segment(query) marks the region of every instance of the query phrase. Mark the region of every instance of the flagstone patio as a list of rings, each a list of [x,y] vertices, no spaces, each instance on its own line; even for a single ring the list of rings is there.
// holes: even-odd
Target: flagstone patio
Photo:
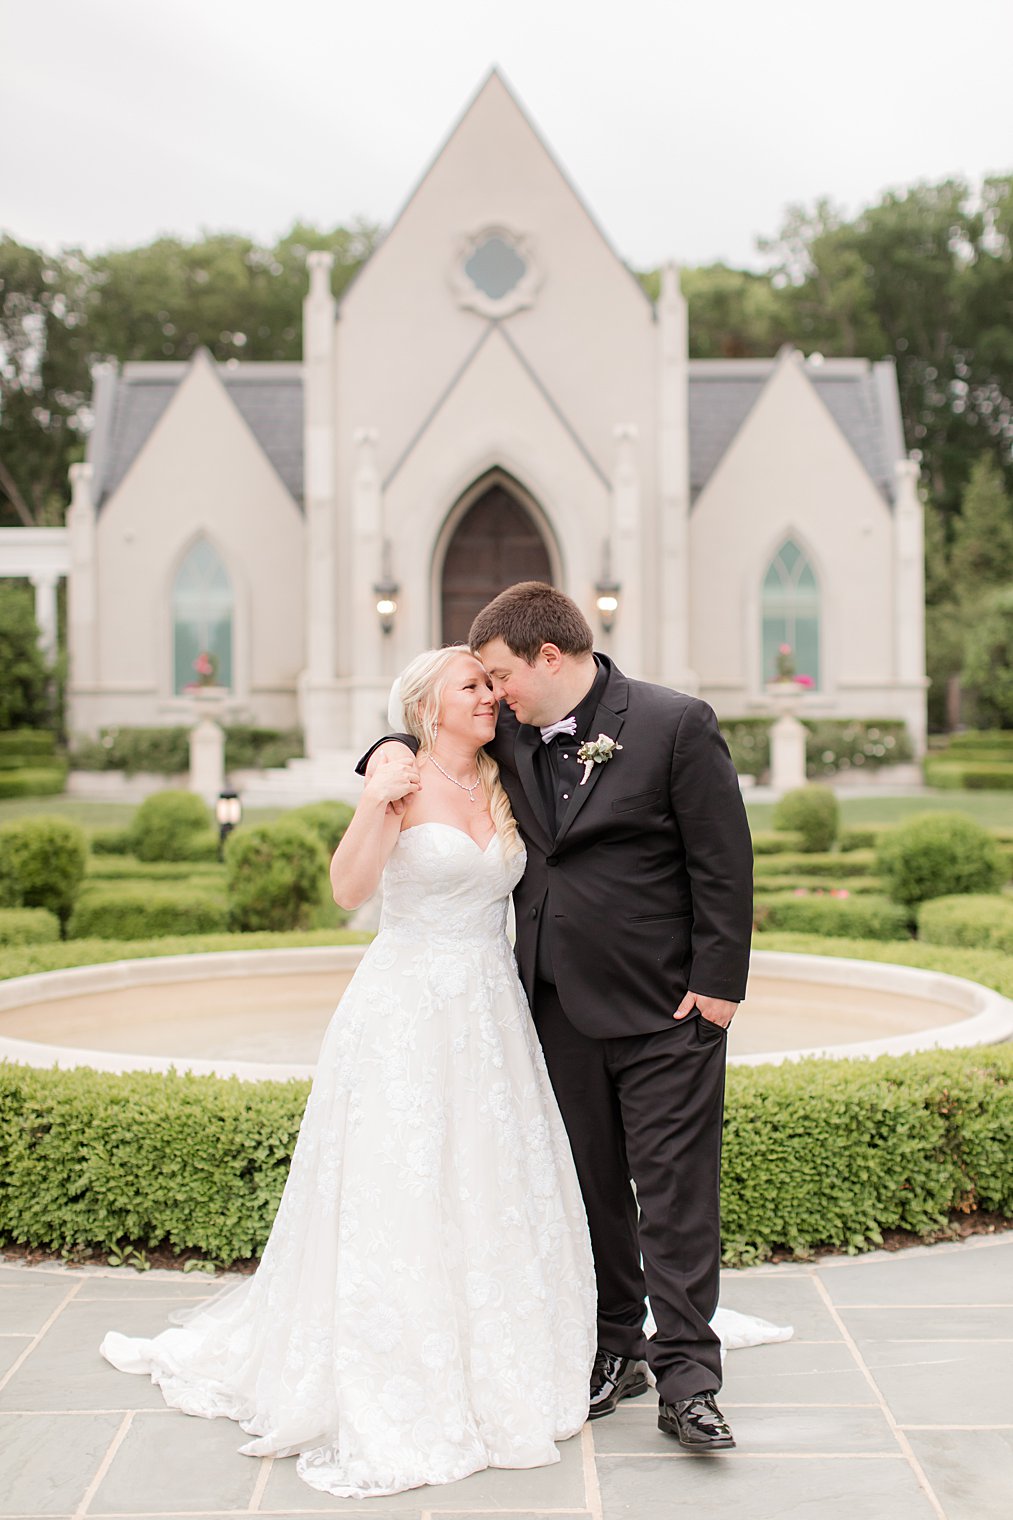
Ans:
[[[663,1520],[682,1515],[699,1520],[866,1520],[1004,1520],[1013,1513],[1013,1233],[926,1248],[725,1273],[722,1302],[796,1327],[793,1341],[730,1354],[722,1403],[736,1431],[738,1450],[710,1458],[687,1455],[657,1429],[654,1395],[627,1404],[562,1447],[559,1465],[527,1471],[489,1471],[459,1483],[370,1501],[340,1501],[313,1492],[296,1477],[294,1460],[250,1459],[237,1454],[244,1435],[230,1422],[193,1420],[166,1409],[148,1381],[118,1374],[97,1355],[104,1330],[154,1335],[173,1308],[218,1291],[221,1282],[183,1273],[25,1265],[0,1258],[0,1516],[7,1520],[181,1517],[368,1515],[374,1520],[469,1520],[481,1516],[505,1520]]]

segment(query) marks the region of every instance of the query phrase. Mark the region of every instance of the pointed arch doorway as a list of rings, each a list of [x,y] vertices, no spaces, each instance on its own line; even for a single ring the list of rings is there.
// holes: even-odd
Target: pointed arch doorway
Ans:
[[[535,502],[511,476],[497,468],[475,483],[461,498],[450,515],[438,585],[439,628],[438,641],[444,644],[466,642],[472,620],[481,608],[507,586],[522,580],[556,581],[548,539],[536,520],[540,513]]]

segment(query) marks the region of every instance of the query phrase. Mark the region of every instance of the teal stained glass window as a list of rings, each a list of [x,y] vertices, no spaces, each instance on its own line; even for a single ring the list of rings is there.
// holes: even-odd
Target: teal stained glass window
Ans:
[[[762,678],[765,682],[776,678],[778,650],[785,643],[791,648],[796,675],[809,677],[815,689],[820,686],[821,634],[821,617],[819,585],[813,568],[804,552],[791,538],[782,544],[767,570],[762,585]]]
[[[233,593],[227,572],[219,555],[205,538],[196,541],[181,565],[173,585],[172,600],[174,670],[174,691],[178,694],[199,679],[194,665],[202,653],[211,654],[215,667],[215,684],[232,689]]]

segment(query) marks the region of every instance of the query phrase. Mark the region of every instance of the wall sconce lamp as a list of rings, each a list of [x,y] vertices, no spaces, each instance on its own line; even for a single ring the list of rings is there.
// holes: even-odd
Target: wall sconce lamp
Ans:
[[[240,823],[242,815],[242,805],[238,794],[233,791],[221,791],[215,803],[215,816],[219,831],[219,841],[218,854],[219,860],[223,859],[225,843],[229,834]]]
[[[596,605],[602,628],[606,633],[611,631],[619,608],[620,584],[606,574],[595,583]]]
[[[381,629],[384,635],[388,635],[393,631],[395,617],[397,610],[397,595],[399,591],[399,585],[390,578],[385,576],[375,584],[373,588],[376,598],[376,609],[380,622]]]

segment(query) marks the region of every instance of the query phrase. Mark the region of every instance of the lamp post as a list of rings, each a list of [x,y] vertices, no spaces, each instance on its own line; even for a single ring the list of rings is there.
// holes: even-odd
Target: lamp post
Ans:
[[[220,791],[215,806],[215,816],[219,831],[218,859],[223,859],[225,843],[229,834],[240,823],[242,815],[242,806],[238,794],[233,791]]]

